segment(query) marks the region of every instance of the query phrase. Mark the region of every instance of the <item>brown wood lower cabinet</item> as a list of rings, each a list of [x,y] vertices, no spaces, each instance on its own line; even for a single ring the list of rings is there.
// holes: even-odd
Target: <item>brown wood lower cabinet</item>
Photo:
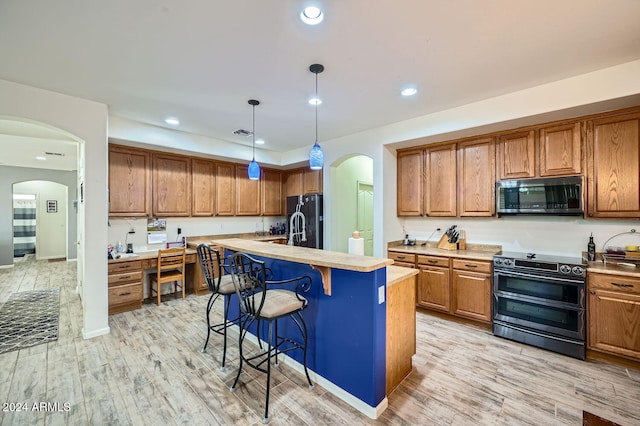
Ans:
[[[587,320],[588,336],[587,343],[588,349],[640,361],[640,278],[628,277],[616,275],[593,273],[589,272],[588,277],[588,316]]]
[[[417,265],[420,270],[417,295],[417,305],[421,307],[458,316],[487,324],[491,324],[491,288],[492,284],[491,263],[487,261],[476,260],[454,259],[442,256],[435,256],[417,255]]]
[[[142,260],[125,262],[111,263],[108,266],[108,313],[112,314],[140,308],[143,297],[143,269]]]

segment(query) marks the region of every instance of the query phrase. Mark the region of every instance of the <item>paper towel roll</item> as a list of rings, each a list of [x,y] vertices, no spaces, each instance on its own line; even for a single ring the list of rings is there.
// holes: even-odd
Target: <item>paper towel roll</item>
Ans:
[[[364,239],[362,238],[356,238],[350,237],[348,241],[348,250],[349,254],[364,255]]]

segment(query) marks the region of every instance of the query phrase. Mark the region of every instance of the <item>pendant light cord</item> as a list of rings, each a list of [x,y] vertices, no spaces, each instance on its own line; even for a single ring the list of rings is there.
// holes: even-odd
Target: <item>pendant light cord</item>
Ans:
[[[318,107],[319,103],[318,92],[318,73],[315,73],[315,126],[315,144],[317,144],[318,140]]]
[[[252,151],[252,161],[255,161],[255,105],[252,105],[252,134],[253,138]]]

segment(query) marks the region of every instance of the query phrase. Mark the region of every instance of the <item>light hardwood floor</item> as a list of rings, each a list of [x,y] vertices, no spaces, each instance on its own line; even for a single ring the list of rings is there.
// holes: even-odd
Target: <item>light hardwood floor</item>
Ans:
[[[200,352],[205,337],[204,312],[208,297],[189,295],[186,300],[169,300],[160,306],[145,304],[142,309],[110,316],[111,334],[85,341],[81,336],[81,303],[75,292],[75,263],[26,260],[9,269],[0,270],[0,303],[4,302],[11,292],[53,287],[61,287],[60,338],[54,342],[0,355],[0,403],[58,402],[62,411],[0,411],[1,425],[152,425],[261,424],[265,376],[250,370],[243,374],[239,388],[233,394],[227,389],[237,366],[237,349],[229,349],[227,371],[219,371],[221,336],[213,335],[207,353]],[[309,391],[302,376],[285,365],[274,377],[270,410],[271,425],[365,424],[424,425],[474,424],[503,425],[582,425],[582,409],[625,425],[640,425],[640,371],[598,362],[584,362],[495,337],[486,331],[448,321],[419,312],[417,316],[417,353],[414,359],[414,371],[389,397],[389,407],[377,421],[370,420],[320,387]],[[216,302],[216,318],[220,318],[220,302]],[[64,403],[70,403],[70,410],[64,411]]]

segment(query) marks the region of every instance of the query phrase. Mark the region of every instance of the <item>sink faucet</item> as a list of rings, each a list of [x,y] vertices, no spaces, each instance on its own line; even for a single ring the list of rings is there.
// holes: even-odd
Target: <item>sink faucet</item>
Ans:
[[[290,221],[288,245],[294,245],[294,237],[299,236],[301,237],[299,241],[306,242],[306,227],[305,222],[306,222],[304,214],[300,211],[301,203],[296,204],[296,210],[291,216]]]

